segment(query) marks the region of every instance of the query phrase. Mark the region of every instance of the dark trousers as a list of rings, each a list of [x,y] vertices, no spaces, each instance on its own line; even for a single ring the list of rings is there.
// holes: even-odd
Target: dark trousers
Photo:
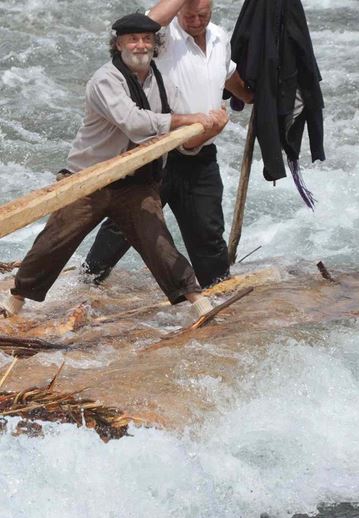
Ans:
[[[160,193],[163,206],[168,203],[177,221],[191,262],[197,278],[202,287],[206,287],[229,274],[229,263],[227,246],[223,238],[224,224],[222,205],[223,186],[216,158],[216,147],[212,144],[203,148],[198,155],[190,156],[174,151],[169,154],[165,173]],[[106,220],[101,226],[94,243],[87,256],[85,268],[88,272],[97,275],[99,280],[107,275],[112,268],[127,251],[130,245],[124,238],[118,226],[112,220]]]
[[[13,295],[19,295],[41,302],[65,265],[86,235],[106,217],[110,218],[126,237],[128,243],[137,250],[171,303],[176,303],[185,299],[184,295],[191,292],[200,292],[193,270],[185,257],[178,252],[165,223],[158,190],[148,184],[141,185],[126,185],[117,189],[104,188],[63,208],[51,215],[44,229],[37,237],[32,248],[23,260],[15,278],[15,287],[11,290]]]

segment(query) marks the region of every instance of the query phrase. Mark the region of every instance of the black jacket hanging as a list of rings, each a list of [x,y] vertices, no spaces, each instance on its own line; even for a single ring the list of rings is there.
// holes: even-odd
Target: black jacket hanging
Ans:
[[[323,120],[322,116],[323,100],[319,84],[321,78],[314,55],[304,11],[300,0],[245,0],[238,19],[231,39],[232,51],[232,59],[236,62],[240,75],[245,82],[255,93],[255,133],[261,149],[264,166],[264,175],[266,179],[272,181],[286,176],[282,153],[282,148],[286,152],[291,170],[299,170],[298,162],[305,123],[307,123],[312,160],[325,160],[323,145]]]

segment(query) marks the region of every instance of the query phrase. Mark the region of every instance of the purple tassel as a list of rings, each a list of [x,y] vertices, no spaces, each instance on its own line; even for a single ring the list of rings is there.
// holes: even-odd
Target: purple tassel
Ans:
[[[240,99],[232,95],[231,99],[230,100],[230,106],[232,110],[237,111],[241,111],[244,109],[245,103]]]
[[[292,160],[288,158],[288,165],[292,174],[294,182],[301,197],[307,206],[314,211],[315,202],[317,201],[313,196],[313,195],[307,188],[302,177],[298,160]]]

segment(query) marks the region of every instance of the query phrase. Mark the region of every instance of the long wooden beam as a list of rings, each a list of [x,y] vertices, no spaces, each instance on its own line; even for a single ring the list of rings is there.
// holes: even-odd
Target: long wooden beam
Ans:
[[[107,161],[96,164],[58,182],[44,188],[33,191],[26,195],[8,203],[0,207],[0,238],[35,221],[40,218],[57,210],[116,181],[134,173],[140,167],[152,161],[182,144],[191,138],[203,133],[204,129],[200,122],[174,130],[165,136],[158,137],[132,150]]]
[[[230,264],[234,264],[236,260],[237,249],[241,236],[244,217],[244,213],[247,195],[254,148],[255,137],[254,122],[254,109],[253,107],[249,123],[247,135],[241,168],[240,177],[237,193],[231,229],[228,244],[228,252]]]

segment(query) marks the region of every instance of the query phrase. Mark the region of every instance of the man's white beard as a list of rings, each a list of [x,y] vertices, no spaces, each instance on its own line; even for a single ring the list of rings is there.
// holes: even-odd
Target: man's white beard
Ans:
[[[147,69],[153,56],[153,50],[148,51],[147,53],[143,53],[135,54],[131,52],[126,49],[121,50],[121,55],[124,62],[129,68],[135,71],[141,71]]]

